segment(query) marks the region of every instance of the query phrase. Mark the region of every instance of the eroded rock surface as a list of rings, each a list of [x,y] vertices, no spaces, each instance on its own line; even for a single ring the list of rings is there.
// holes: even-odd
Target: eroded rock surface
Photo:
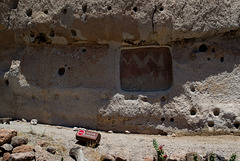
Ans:
[[[48,123],[62,125],[66,125],[118,132],[130,131],[132,133],[166,134],[170,133],[207,134],[219,134],[230,133],[239,134],[240,118],[240,96],[239,92],[240,50],[240,4],[239,0],[202,1],[170,0],[154,1],[138,0],[134,1],[116,0],[78,1],[68,0],[50,1],[44,0],[37,3],[33,1],[3,0],[0,4],[0,109],[0,117],[11,117],[15,119],[36,119],[41,123]]]

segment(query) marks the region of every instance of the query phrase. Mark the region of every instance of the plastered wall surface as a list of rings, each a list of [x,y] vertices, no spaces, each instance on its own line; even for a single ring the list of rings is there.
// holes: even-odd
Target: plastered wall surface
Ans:
[[[42,123],[82,127],[101,130],[112,130],[116,132],[122,132],[128,130],[134,133],[163,134],[175,133],[184,134],[240,134],[240,42],[240,4],[239,0],[199,1],[172,0],[164,1],[127,1],[123,0],[109,1],[104,0],[90,1],[75,1],[71,0],[61,1],[48,1],[6,0],[1,0],[0,6],[0,117],[24,118],[28,120],[35,118]]]

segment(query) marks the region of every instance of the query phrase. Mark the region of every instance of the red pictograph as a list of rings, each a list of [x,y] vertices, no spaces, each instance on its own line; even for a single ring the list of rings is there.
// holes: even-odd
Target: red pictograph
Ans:
[[[83,130],[79,130],[78,133],[79,137],[80,136],[84,135],[85,131]]]

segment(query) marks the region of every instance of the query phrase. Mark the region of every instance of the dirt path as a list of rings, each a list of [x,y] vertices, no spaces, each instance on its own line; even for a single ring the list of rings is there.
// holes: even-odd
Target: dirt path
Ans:
[[[236,153],[240,161],[240,136],[232,136],[228,135],[216,136],[189,136],[177,137],[165,136],[153,135],[131,134],[127,134],[109,133],[98,131],[102,136],[100,144],[97,148],[93,149],[93,148],[83,146],[76,144],[75,134],[76,132],[71,128],[64,127],[60,126],[55,126],[40,124],[34,126],[27,123],[12,121],[10,125],[6,125],[0,124],[0,128],[10,129],[14,129],[19,131],[19,135],[27,136],[32,144],[36,144],[40,140],[45,140],[58,149],[58,155],[63,155],[66,160],[72,160],[68,156],[69,149],[75,146],[81,146],[84,152],[87,161],[96,160],[103,154],[107,154],[116,156],[120,156],[133,161],[142,161],[146,157],[150,157],[154,156],[155,152],[153,148],[152,141],[155,138],[159,144],[164,145],[164,149],[167,153],[169,157],[178,156],[184,156],[188,152],[196,152],[200,154],[200,155],[204,155],[208,152],[214,152],[226,158],[230,157],[232,153]]]

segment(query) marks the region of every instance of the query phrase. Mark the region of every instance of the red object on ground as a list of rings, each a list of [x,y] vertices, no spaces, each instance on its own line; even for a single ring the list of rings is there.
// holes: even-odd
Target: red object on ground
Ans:
[[[87,130],[79,130],[76,134],[76,139],[83,142],[89,143],[93,143],[98,144],[100,141],[101,137],[100,133],[95,132]]]

